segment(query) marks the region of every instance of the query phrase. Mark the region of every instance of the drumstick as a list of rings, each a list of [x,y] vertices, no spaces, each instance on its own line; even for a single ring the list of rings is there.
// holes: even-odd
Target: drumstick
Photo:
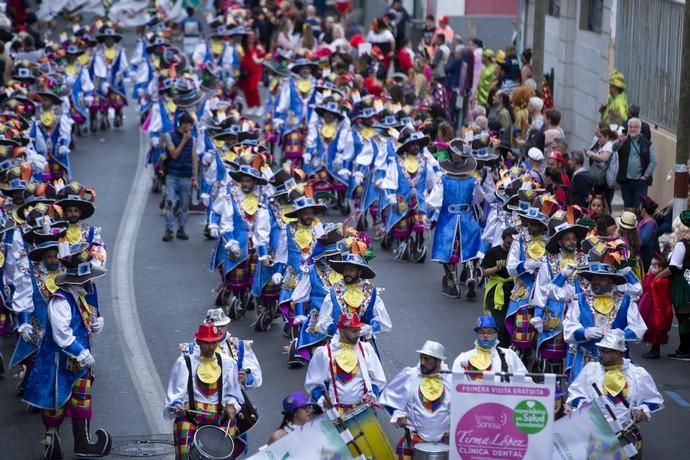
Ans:
[[[231,437],[229,436],[229,432],[231,421],[231,420],[228,420],[228,422],[225,432],[225,437]]]

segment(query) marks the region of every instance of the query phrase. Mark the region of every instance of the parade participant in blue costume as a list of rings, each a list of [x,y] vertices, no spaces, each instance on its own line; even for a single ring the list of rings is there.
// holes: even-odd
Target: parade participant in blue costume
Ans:
[[[367,248],[365,243],[356,237],[348,240],[349,247],[343,251],[339,259],[328,260],[333,270],[341,274],[343,279],[332,286],[321,304],[316,326],[317,331],[322,334],[332,335],[336,333],[337,320],[342,313],[354,313],[358,315],[363,324],[360,330],[363,340],[371,340],[380,333],[391,331],[392,323],[380,294],[380,290],[371,281],[376,275],[364,257]]]
[[[365,404],[374,404],[386,382],[386,378],[379,358],[372,344],[361,340],[363,325],[359,316],[353,312],[347,313],[343,312],[336,321],[338,332],[329,343],[316,349],[308,367],[305,379],[305,389],[312,399],[325,409],[334,408],[341,414]]]
[[[517,374],[526,374],[527,370],[517,353],[510,348],[503,348],[498,346],[498,328],[492,316],[488,315],[482,315],[477,320],[474,330],[476,336],[474,349],[462,353],[455,359],[451,369],[453,373],[467,371],[476,372],[472,374],[466,374],[466,380],[480,380],[482,376],[481,372],[487,372]],[[512,377],[505,375],[495,375],[495,381],[510,381]]]
[[[99,112],[101,117],[100,129],[104,131],[109,125],[107,117],[109,107],[115,110],[115,127],[122,127],[123,117],[122,110],[127,103],[125,84],[129,79],[128,74],[128,62],[125,49],[118,45],[122,37],[111,24],[104,24],[95,37],[100,44],[96,52],[94,60],[93,78],[100,101],[98,111],[91,111],[92,122],[91,129],[95,132],[96,118]]]
[[[432,215],[438,216],[432,250],[432,261],[443,263],[444,273],[442,284],[442,293],[452,297],[460,297],[459,281],[456,277],[456,265],[466,263],[476,258],[481,244],[481,229],[473,212],[473,206],[484,201],[485,193],[472,173],[477,166],[476,160],[462,151],[462,140],[456,139],[450,142],[450,159],[439,163],[442,175],[427,199],[427,207]],[[467,280],[467,299],[475,298],[475,280]]]
[[[168,67],[166,60],[164,56],[170,44],[161,36],[155,34],[146,45],[144,58],[134,74],[134,81],[132,97],[138,101],[140,115],[142,118],[155,102],[157,93],[156,85],[164,72],[166,72]],[[175,69],[181,71],[184,69]]]
[[[161,142],[161,137],[165,134],[169,134],[174,131],[173,124],[174,115],[177,109],[177,107],[173,101],[173,80],[168,76],[164,76],[163,72],[158,81],[157,86],[158,95],[152,101],[148,119],[143,128],[149,133],[151,144],[151,148],[148,153],[147,161],[152,167],[152,190],[155,192],[160,192],[164,183],[164,168],[161,160],[166,151],[165,146]]]
[[[447,443],[450,429],[450,406],[452,391],[452,376],[446,363],[445,348],[441,343],[427,340],[421,349],[417,350],[419,361],[417,365],[405,368],[392,379],[383,389],[378,402],[392,414],[390,421],[395,427],[410,430],[399,441],[396,452],[399,460],[411,460],[413,456],[413,449],[416,444],[424,442],[431,443]]]
[[[308,128],[308,132],[306,140],[305,152],[302,158],[304,163],[302,168],[310,177],[316,175],[323,178],[323,172],[329,172],[333,170],[333,164],[338,154],[342,154],[349,127],[349,121],[345,116],[341,107],[342,101],[334,97],[330,96],[323,99],[321,104],[317,105],[314,109],[316,116],[312,116]]]
[[[322,344],[328,336],[319,332],[316,327],[320,308],[326,296],[328,296],[332,287],[343,280],[343,276],[332,268],[329,262],[340,258],[340,254],[346,245],[341,225],[329,224],[325,228],[325,234],[318,239],[313,254],[314,263],[309,269],[308,275],[302,278],[292,294],[292,301],[296,305],[297,315],[295,319],[295,324],[301,324],[300,332],[296,345],[300,357],[306,361],[310,359],[314,347]]]
[[[10,367],[20,367],[17,376],[20,380],[17,386],[17,395],[22,396],[27,378],[34,364],[33,355],[38,351],[46,328],[48,299],[58,290],[54,279],[59,273],[60,266],[58,256],[58,240],[63,237],[67,229],[67,222],[61,220],[59,209],[45,203],[38,203],[27,212],[25,227],[29,229],[23,233],[23,239],[32,246],[28,254],[31,263],[32,291],[29,310],[17,316],[18,327],[17,328],[18,338],[15,350],[11,360]]]
[[[289,67],[290,75],[287,80],[282,86],[281,91],[277,99],[276,104],[275,117],[273,122],[281,137],[284,135],[283,128],[288,119],[294,116],[298,125],[306,127],[311,116],[315,97],[315,80],[314,76],[318,70],[318,65],[306,58],[299,58]]]
[[[620,291],[615,287],[629,283],[626,278],[608,263],[605,255],[603,261],[591,261],[585,269],[578,272],[577,276],[583,281],[578,282],[580,290],[568,305],[563,323],[563,332],[565,340],[570,344],[565,367],[569,372],[569,381],[573,381],[588,362],[598,359],[598,349],[595,345],[612,329],[624,330],[625,341],[635,343],[641,341],[647,328],[641,316],[636,302],[631,295]]]
[[[299,325],[294,323],[296,314],[291,299],[294,290],[301,280],[309,271],[309,267],[313,263],[312,254],[317,241],[324,233],[323,225],[315,214],[326,211],[326,206],[316,203],[314,199],[298,189],[294,189],[288,195],[292,205],[292,210],[283,214],[286,218],[295,220],[288,223],[286,228],[287,252],[287,262],[284,277],[282,281],[279,307],[286,320],[285,326],[287,331],[286,335],[292,339],[297,338]]]
[[[544,236],[547,230],[548,218],[539,208],[530,207],[523,211],[518,212],[523,227],[511,246],[506,263],[508,271],[516,280],[506,312],[506,329],[511,335],[513,345],[528,355],[534,347],[535,333],[533,326],[529,322],[532,316],[532,298],[535,278],[546,256],[546,244]]]
[[[93,443],[90,434],[90,422],[92,415],[92,385],[94,381],[93,369],[95,361],[92,351],[92,336],[101,332],[104,324],[99,312],[86,302],[83,285],[105,274],[105,270],[92,264],[92,257],[85,243],[66,248],[60,247],[59,256],[66,270],[54,278],[58,289],[50,298],[48,305],[48,322],[40,349],[36,355],[34,367],[26,383],[23,401],[40,410],[42,421],[46,429],[45,441],[45,459],[57,459],[62,458],[59,430],[65,416],[71,417],[74,440],[74,451],[77,456],[100,457],[108,455],[112,444],[111,436],[103,429],[96,430],[97,439]]]
[[[546,245],[547,255],[537,274],[532,303],[536,306],[530,322],[538,334],[536,348],[542,371],[559,374],[563,372],[563,362],[567,353],[567,345],[563,337],[563,319],[567,305],[575,294],[573,275],[577,267],[586,265],[586,255],[578,248],[588,232],[587,227],[575,224],[577,209],[570,208],[566,211],[558,210],[550,218],[548,224],[549,240]]]
[[[48,183],[60,179],[64,181],[69,181],[71,177],[71,171],[69,157],[70,152],[71,132],[72,123],[68,114],[63,110],[61,97],[54,92],[45,90],[38,93],[41,103],[36,118],[32,123],[29,135],[36,151],[48,160],[48,167],[44,178]],[[47,85],[52,85],[47,80]]]
[[[418,260],[422,260],[426,253],[426,248],[423,235],[427,221],[427,208],[426,199],[436,183],[436,171],[424,151],[429,142],[429,137],[410,128],[405,128],[399,138],[399,146],[397,150],[396,162],[389,165],[387,176],[388,182],[396,188],[386,190],[388,204],[386,226],[386,242],[397,242],[397,256],[404,259],[410,253],[405,242],[414,234],[414,243]]]
[[[221,216],[219,231],[221,236],[212,255],[211,270],[218,269],[222,277],[222,284],[220,298],[233,299],[230,315],[240,318],[249,305],[250,299],[249,293],[252,286],[257,261],[262,261],[268,258],[268,253],[259,254],[256,248],[265,247],[269,240],[270,232],[270,222],[265,203],[263,187],[267,182],[260,171],[262,158],[255,159],[248,162],[241,158],[238,164],[238,169],[228,172],[233,181],[226,186],[226,190],[216,198],[213,204],[214,211]]]
[[[517,194],[519,188],[522,183],[521,179],[511,179],[507,173],[504,178],[496,184],[497,188],[495,192],[496,199],[491,201],[485,223],[482,232],[480,254],[485,254],[490,248],[501,244],[503,232],[505,229],[519,225],[518,219],[514,217],[515,210],[508,209],[520,199]]]
[[[277,312],[277,307],[284,273],[287,261],[287,227],[290,222],[294,222],[294,218],[288,218],[284,215],[290,208],[288,193],[297,186],[291,172],[283,166],[272,177],[269,182],[273,188],[272,194],[266,196],[265,206],[268,212],[270,224],[270,231],[267,244],[256,249],[261,254],[267,254],[268,258],[262,259],[266,262],[258,265],[256,270],[252,287],[252,294],[257,301],[257,319],[254,328],[259,331],[264,331],[268,330]]]
[[[95,87],[92,82],[86,65],[80,62],[80,58],[87,51],[74,43],[69,43],[65,50],[65,62],[63,69],[66,79],[66,83],[70,89],[70,94],[71,118],[76,124],[76,131],[77,135],[82,135],[81,127],[87,123],[89,107],[93,102],[93,94]]]

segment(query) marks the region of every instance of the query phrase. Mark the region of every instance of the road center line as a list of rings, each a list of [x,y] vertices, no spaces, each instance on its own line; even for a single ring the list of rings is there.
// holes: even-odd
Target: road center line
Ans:
[[[171,433],[171,424],[163,420],[164,399],[163,385],[157,372],[141,326],[136,301],[134,281],[134,262],[137,237],[145,209],[148,192],[148,182],[145,167],[145,158],[147,146],[147,137],[139,132],[139,152],[136,171],[117,234],[112,269],[111,285],[113,310],[126,364],[150,429],[151,433]]]
[[[665,390],[664,393],[665,393],[674,401],[679,405],[686,408],[690,408],[690,402],[689,402],[678,393],[674,391],[669,390]]]

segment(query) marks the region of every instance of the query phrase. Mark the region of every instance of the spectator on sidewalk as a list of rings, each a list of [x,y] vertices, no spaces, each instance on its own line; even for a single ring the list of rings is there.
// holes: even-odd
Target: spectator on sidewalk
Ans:
[[[583,151],[572,151],[569,156],[569,166],[574,171],[571,180],[569,199],[569,204],[573,205],[577,205],[583,208],[587,207],[589,196],[591,195],[593,187],[593,179],[584,165],[585,157]]]
[[[194,119],[189,113],[185,113],[179,117],[177,128],[167,136],[165,143],[167,154],[165,162],[166,175],[165,186],[165,214],[166,220],[163,241],[171,241],[173,237],[173,227],[177,221],[178,227],[176,238],[187,241],[188,237],[185,231],[192,189],[197,183],[198,160],[194,147]]]
[[[651,142],[651,131],[650,126],[647,122],[641,121],[641,136]],[[630,105],[628,113],[629,119],[636,118],[640,118],[640,106],[632,104],[634,105]]]
[[[611,130],[609,124],[605,122],[601,122],[595,130],[595,135],[596,141],[590,150],[586,150],[586,155],[590,159],[589,172],[594,182],[594,192],[604,194],[610,210],[612,207],[612,202],[615,184],[610,184],[607,180],[607,173],[612,160],[613,150],[613,143],[617,137],[616,133]]]
[[[617,181],[620,186],[625,208],[638,208],[642,197],[647,195],[648,186],[651,185],[653,175],[656,164],[656,154],[653,144],[641,135],[642,124],[640,118],[631,118],[628,122],[627,135],[620,138],[618,151],[619,165],[617,177]]]
[[[442,16],[439,20],[439,25],[435,33],[436,36],[443,35],[445,38],[445,42],[449,44],[452,43],[455,36],[453,29],[449,25],[449,18],[446,16]]]
[[[405,41],[407,24],[410,20],[410,15],[403,5],[401,0],[393,0],[391,5],[386,14],[392,15],[392,21],[395,26],[396,33],[395,36],[397,46],[399,46]]]
[[[448,61],[450,54],[450,50],[446,44],[446,39],[443,34],[439,34],[436,36],[435,43],[436,48],[431,63],[432,75],[435,80],[443,84],[446,78],[445,67]]]

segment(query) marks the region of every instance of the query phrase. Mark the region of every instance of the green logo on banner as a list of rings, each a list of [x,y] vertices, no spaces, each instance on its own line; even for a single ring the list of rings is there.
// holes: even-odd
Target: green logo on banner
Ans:
[[[534,400],[524,400],[517,404],[513,411],[513,422],[516,428],[522,432],[530,435],[538,433],[544,429],[548,421],[548,413],[546,408],[541,402]]]

